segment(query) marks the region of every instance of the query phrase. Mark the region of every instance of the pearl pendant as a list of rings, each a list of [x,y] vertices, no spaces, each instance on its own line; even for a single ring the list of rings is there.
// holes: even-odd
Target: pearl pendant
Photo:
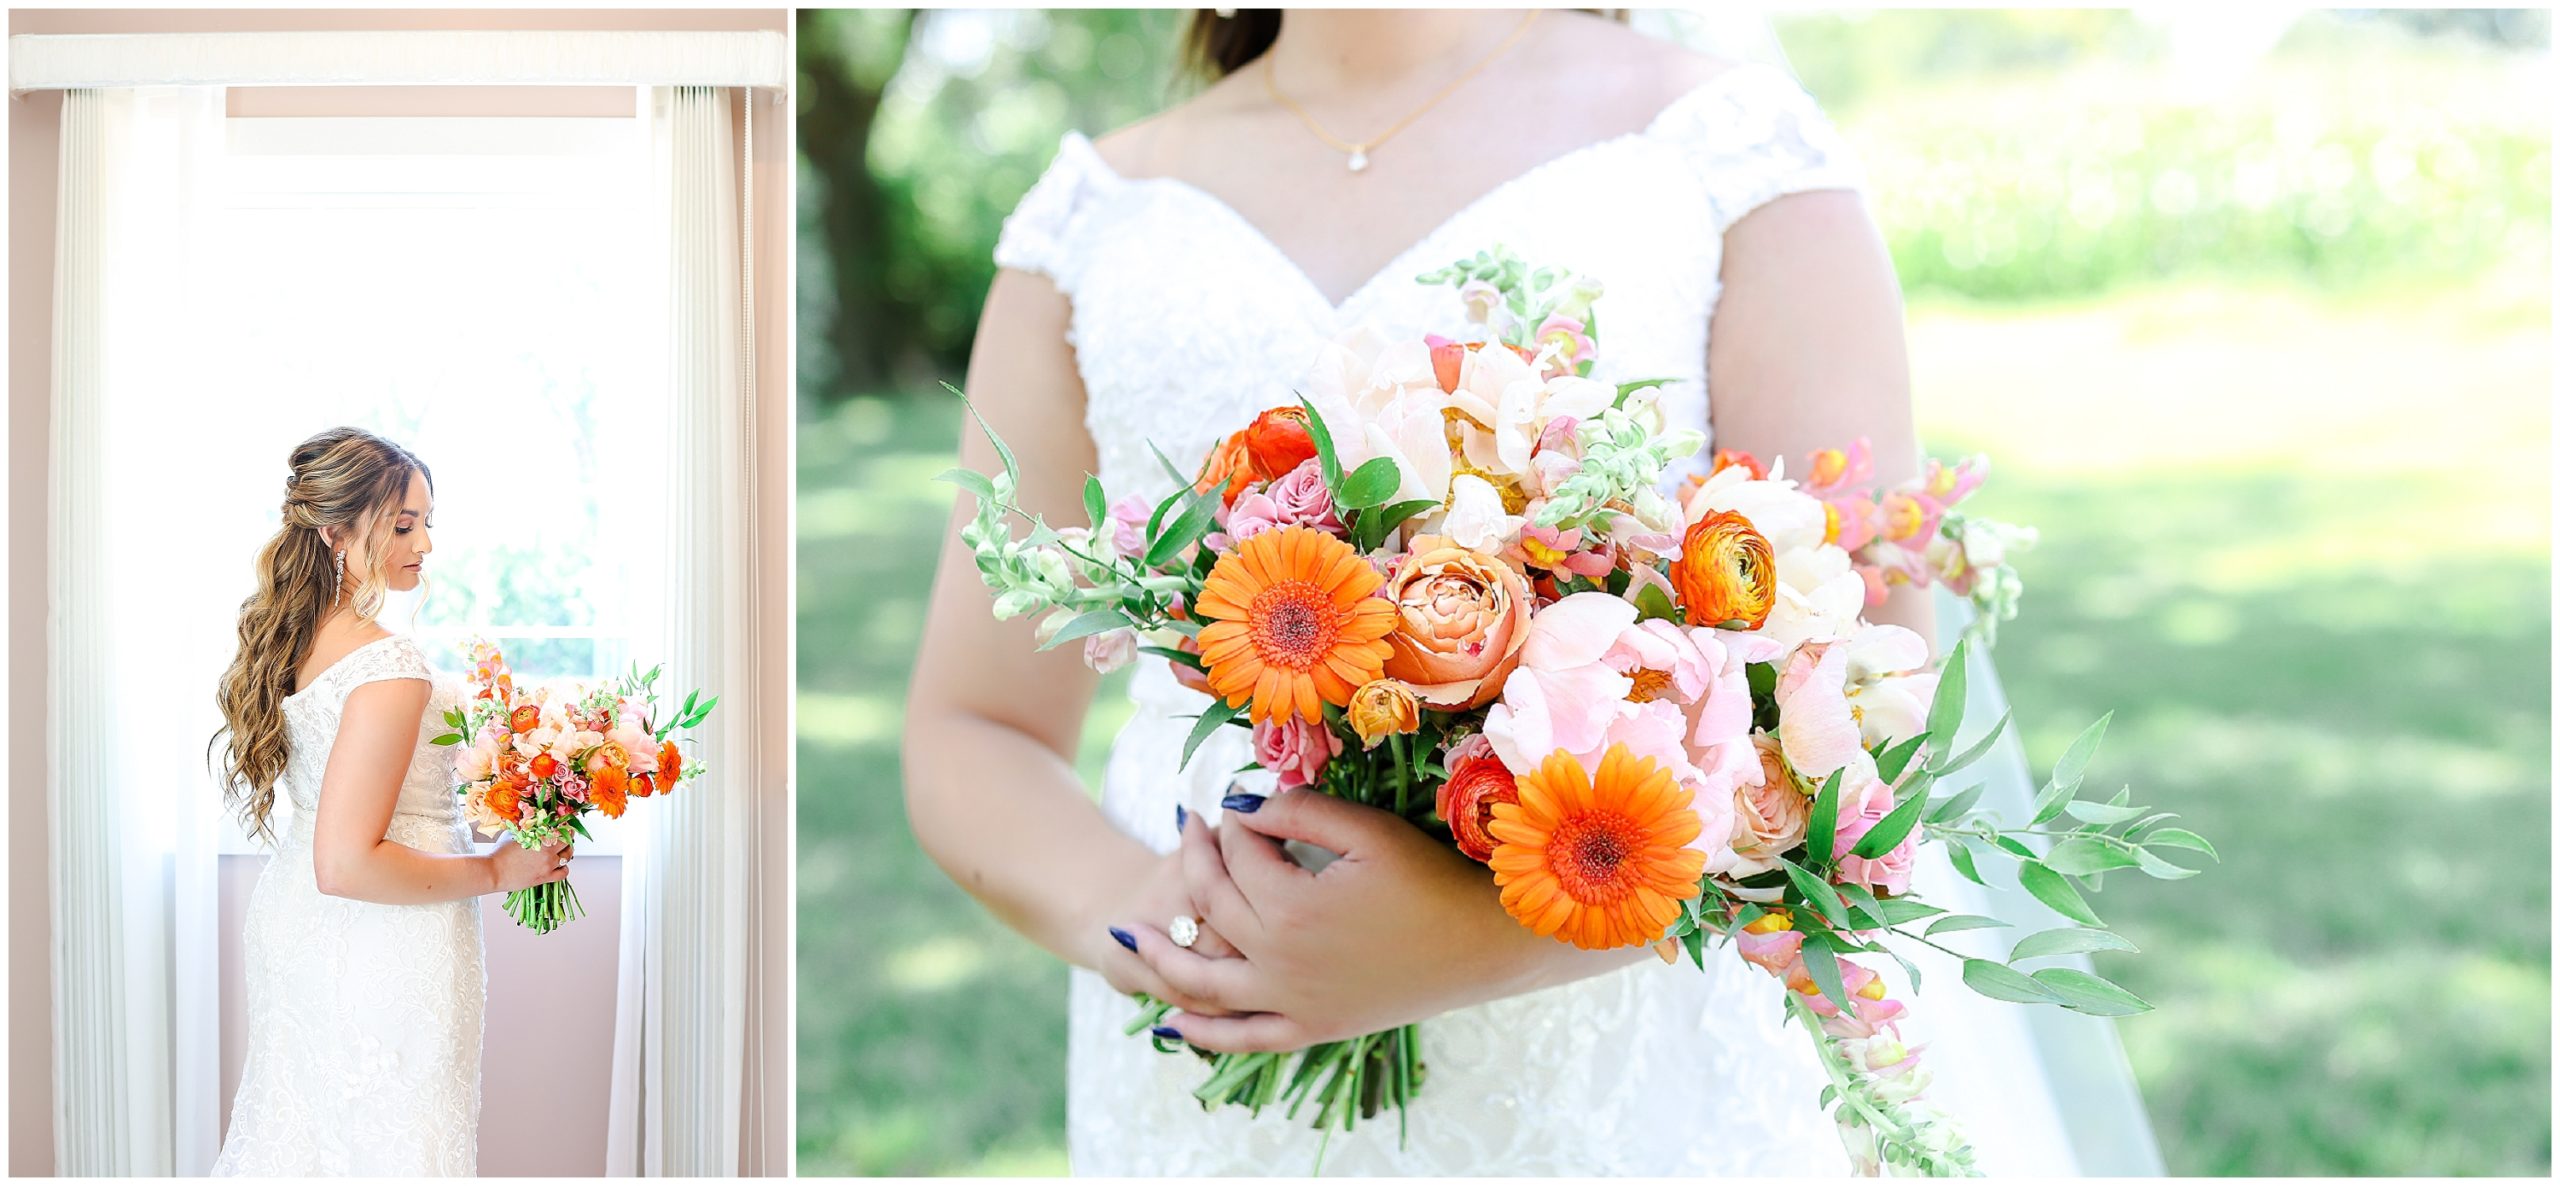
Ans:
[[[1364,149],[1354,149],[1347,160],[1347,165],[1350,171],[1355,174],[1363,172],[1368,166],[1368,158]]]

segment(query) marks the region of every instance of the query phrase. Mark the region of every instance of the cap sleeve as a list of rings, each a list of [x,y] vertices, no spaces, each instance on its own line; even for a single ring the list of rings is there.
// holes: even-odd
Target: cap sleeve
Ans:
[[[1737,64],[1665,109],[1650,131],[1672,145],[1704,186],[1715,229],[1721,234],[1753,210],[1787,194],[1817,190],[1862,188],[1865,180],[1846,143],[1812,97],[1786,72],[1760,64]]]
[[[435,674],[417,643],[406,635],[395,635],[352,653],[329,673],[337,682],[336,694],[341,700],[359,686],[380,681],[415,679],[433,684]]]
[[[1064,136],[1052,161],[1002,224],[993,259],[999,266],[1040,274],[1050,279],[1063,293],[1071,290],[1077,272],[1076,225],[1093,197],[1114,177],[1086,136],[1071,131]]]

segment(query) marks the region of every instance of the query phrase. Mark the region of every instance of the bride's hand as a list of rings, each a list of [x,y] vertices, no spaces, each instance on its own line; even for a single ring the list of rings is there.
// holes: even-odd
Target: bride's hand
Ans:
[[[573,855],[573,846],[558,842],[538,849],[527,849],[510,837],[502,840],[489,855],[493,873],[493,892],[511,892],[536,885],[566,879],[568,863]]]
[[[1188,1013],[1223,1015],[1224,1011],[1167,983],[1138,953],[1142,929],[1168,948],[1172,946],[1163,934],[1175,916],[1201,917],[1186,887],[1182,858],[1179,853],[1150,857],[1148,867],[1134,887],[1100,906],[1090,924],[1080,929],[1089,943],[1083,963],[1098,970],[1115,989],[1124,993],[1147,993]],[[1232,958],[1237,952],[1202,918],[1198,937],[1190,951],[1205,959]],[[1186,827],[1200,826],[1193,820]]]
[[[1172,946],[1159,925],[1127,924],[1150,971],[1185,997],[1234,1016],[1185,1015],[1168,1022],[1190,1044],[1219,1051],[1285,1051],[1378,1031],[1457,1008],[1607,971],[1647,957],[1645,948],[1593,953],[1535,935],[1503,911],[1489,871],[1392,814],[1307,790],[1269,797],[1237,795],[1215,833],[1195,819],[1186,827],[1182,851],[1188,892],[1242,958],[1216,959]],[[1312,873],[1292,861],[1280,846],[1292,838],[1342,855]]]

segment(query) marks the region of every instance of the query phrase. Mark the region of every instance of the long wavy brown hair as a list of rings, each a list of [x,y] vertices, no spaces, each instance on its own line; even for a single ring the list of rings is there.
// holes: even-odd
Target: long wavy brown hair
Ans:
[[[1198,75],[1213,80],[1225,77],[1264,54],[1274,43],[1280,30],[1282,11],[1277,9],[1233,9],[1231,15],[1221,16],[1217,9],[1197,9],[1192,12],[1183,37],[1185,65]],[[1630,9],[1580,9],[1622,23],[1628,19]]]
[[[315,435],[292,449],[278,532],[261,548],[256,563],[256,589],[240,608],[237,655],[221,679],[217,698],[225,723],[207,746],[228,803],[253,835],[272,840],[269,818],[288,755],[284,707],[325,617],[342,605],[369,622],[379,612],[388,589],[382,564],[393,534],[385,529],[399,514],[413,472],[433,487],[432,471],[407,449],[367,431],[341,426]],[[341,546],[332,548],[322,529],[333,529]],[[341,578],[340,551],[348,554]]]

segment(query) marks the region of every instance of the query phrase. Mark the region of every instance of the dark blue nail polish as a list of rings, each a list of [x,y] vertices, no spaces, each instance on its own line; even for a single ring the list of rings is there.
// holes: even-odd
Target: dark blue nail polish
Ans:
[[[1236,793],[1229,795],[1222,800],[1222,805],[1225,809],[1248,814],[1255,812],[1266,802],[1266,796],[1249,793]]]
[[[1171,1040],[1180,1040],[1183,1036],[1172,1026],[1160,1025],[1152,1028],[1150,1032],[1154,1037]]]
[[[1129,951],[1135,952],[1139,949],[1133,934],[1121,928],[1113,927],[1107,929],[1113,939]]]
[[[1177,828],[1181,829],[1187,827],[1188,814],[1187,809],[1183,805],[1177,804],[1176,812],[1177,818]]]

